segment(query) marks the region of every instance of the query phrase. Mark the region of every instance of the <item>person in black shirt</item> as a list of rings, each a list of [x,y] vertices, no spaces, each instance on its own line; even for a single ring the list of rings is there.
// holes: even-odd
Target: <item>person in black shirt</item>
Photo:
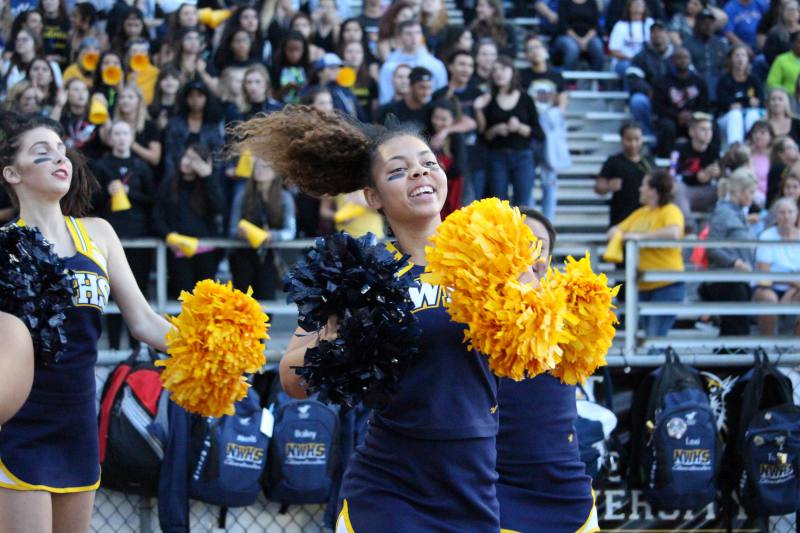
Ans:
[[[677,137],[685,135],[693,112],[698,111],[707,111],[709,105],[707,87],[705,81],[699,76],[690,70],[690,55],[686,48],[680,47],[674,51],[671,61],[674,69],[655,82],[653,97],[653,109],[657,119],[655,126],[658,141],[657,148],[657,155],[661,157],[669,157],[674,148]]]
[[[43,23],[41,35],[45,54],[48,61],[54,61],[58,63],[62,69],[66,67],[68,59],[68,50],[70,23],[68,13],[66,0],[41,0],[39,4],[39,9],[42,14],[42,23]]]
[[[643,131],[641,125],[635,122],[630,122],[623,125],[620,130],[622,145],[622,152],[609,157],[604,163],[595,183],[595,193],[603,195],[612,193],[610,201],[610,220],[609,227],[616,225],[640,207],[639,198],[639,189],[645,175],[652,169],[652,164],[643,156]]]
[[[134,136],[132,127],[126,121],[118,120],[112,125],[109,138],[113,153],[91,163],[92,169],[101,187],[93,198],[94,209],[98,216],[107,219],[121,239],[143,238],[150,235],[150,215],[155,199],[155,188],[150,168],[146,162],[131,153]],[[146,296],[151,262],[151,250],[144,248],[125,248],[125,252],[135,279],[142,293]],[[120,315],[108,315],[108,329],[110,348],[119,349],[123,322]],[[123,191],[127,196],[131,205],[130,209],[114,211],[112,207],[112,197]],[[138,341],[129,335],[132,347],[138,345]]]
[[[697,113],[692,117],[689,129],[690,142],[679,150],[675,175],[680,176],[682,182],[678,188],[678,195],[685,194],[691,211],[683,214],[688,222],[692,212],[709,212],[713,209],[717,201],[716,180],[721,177],[721,169],[718,161],[720,152],[718,143],[713,142],[713,131],[710,114]]]
[[[162,149],[161,136],[157,126],[149,120],[145,102],[140,89],[135,83],[129,83],[120,90],[114,117],[116,121],[122,120],[132,126],[135,135],[132,147],[134,154],[142,159],[153,168],[157,167],[161,161]],[[106,144],[111,144],[105,131],[101,128],[101,138],[105,138]]]
[[[496,62],[492,72],[492,92],[475,100],[474,106],[479,131],[489,147],[489,158],[488,162],[490,195],[503,199],[508,198],[509,183],[513,187],[512,205],[527,206],[532,204],[532,191],[535,169],[531,144],[531,139],[543,140],[544,135],[539,124],[539,118],[533,101],[528,94],[520,90],[517,72],[511,59],[502,55]]]
[[[749,131],[753,124],[766,113],[763,109],[764,101],[762,84],[750,71],[750,65],[747,46],[743,45],[737,45],[732,48],[728,54],[729,70],[720,78],[717,90],[719,125],[721,131],[725,137],[725,146],[738,142],[744,142],[745,132]]]
[[[588,55],[591,69],[597,71],[603,70],[605,59],[604,46],[601,37],[601,31],[598,25],[600,15],[597,3],[591,0],[561,0],[558,6],[558,23],[557,32],[559,36],[556,38],[554,50],[560,58],[564,70],[575,70],[578,60],[583,52]]]
[[[414,67],[409,75],[410,85],[410,91],[402,100],[389,103],[378,108],[376,116],[376,123],[383,124],[389,114],[394,114],[401,123],[412,123],[421,128],[426,124],[429,112],[429,104],[431,100],[432,92],[433,75],[429,70],[423,67]]]

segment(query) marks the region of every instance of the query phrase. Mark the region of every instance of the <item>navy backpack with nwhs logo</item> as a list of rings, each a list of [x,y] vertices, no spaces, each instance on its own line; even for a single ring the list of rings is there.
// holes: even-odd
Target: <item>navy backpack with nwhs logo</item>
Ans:
[[[270,394],[269,407],[274,416],[274,428],[270,448],[270,459],[264,489],[267,498],[285,505],[297,504],[322,503],[328,501],[339,460],[339,418],[337,409],[311,398],[300,400],[291,398],[280,388],[280,380],[276,381]]]
[[[718,466],[721,458],[721,444],[714,415],[703,382],[697,371],[682,364],[673,350],[667,349],[666,364],[651,374],[643,383],[633,403],[646,406],[643,412],[638,408],[640,420],[633,419],[633,424],[641,428],[633,440],[637,481],[647,499],[655,508],[665,510],[702,508],[715,500],[717,491]]]

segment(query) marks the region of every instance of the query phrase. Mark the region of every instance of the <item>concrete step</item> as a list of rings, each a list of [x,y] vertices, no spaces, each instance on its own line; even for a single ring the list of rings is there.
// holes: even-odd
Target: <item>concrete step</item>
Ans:
[[[575,176],[587,178],[595,177],[599,172],[601,168],[600,164],[579,163],[581,164],[573,164],[569,169],[559,172],[559,176]]]
[[[605,100],[614,100],[627,102],[628,98],[628,93],[625,91],[602,91],[580,90],[573,90],[567,92],[569,101],[576,100],[588,100],[592,101]]]
[[[566,202],[580,202],[581,206],[594,203],[597,204],[603,203],[604,207],[606,200],[611,196],[605,196],[597,195],[592,188],[587,188],[583,189],[563,187],[559,186],[557,196],[559,209],[563,206],[567,207]],[[540,187],[536,187],[534,191],[534,198],[537,203],[541,200],[542,195]]]

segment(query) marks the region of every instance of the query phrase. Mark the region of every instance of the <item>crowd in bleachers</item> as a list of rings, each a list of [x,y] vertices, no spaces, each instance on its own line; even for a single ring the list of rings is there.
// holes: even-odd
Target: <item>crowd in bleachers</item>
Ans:
[[[498,196],[518,205],[534,205],[534,183],[541,183],[540,205],[547,217],[556,217],[559,172],[570,166],[568,96],[575,83],[561,74],[576,69],[617,73],[617,81],[602,80],[600,89],[625,89],[633,122],[621,128],[621,152],[609,158],[600,170],[595,191],[610,196],[610,227],[624,238],[660,238],[698,232],[714,238],[795,240],[800,189],[800,119],[795,117],[800,69],[800,11],[797,0],[676,0],[541,0],[537,1],[461,0],[449,6],[442,0],[364,0],[363,4],[344,0],[111,0],[77,3],[73,0],[0,0],[0,105],[9,110],[46,115],[62,124],[66,142],[89,159],[101,186],[94,194],[94,213],[109,220],[123,239],[174,234],[198,237],[243,237],[240,218],[270,230],[267,242],[312,237],[338,229],[383,234],[383,222],[359,193],[320,200],[300,194],[264,161],[224,156],[231,124],[299,102],[329,113],[335,110],[366,123],[409,122],[428,135],[448,178],[449,193],[443,216],[475,198]],[[263,248],[227,254],[234,284],[254,287],[258,299],[274,299],[280,270],[273,252]],[[172,244],[169,257],[169,292],[173,296],[215,273],[225,252],[203,246],[190,258]],[[743,270],[800,270],[798,248],[769,252],[709,250],[702,264]],[[702,292],[708,299],[790,301],[800,300],[796,285],[709,284]],[[145,290],[153,258],[150,249],[128,249],[128,257]],[[639,287],[651,299],[681,300],[685,289],[663,285]],[[0,192],[0,221],[15,217],[12,200]],[[652,263],[652,268],[683,267],[681,253]],[[723,320],[723,333],[738,334],[747,320]],[[131,208],[115,210],[111,199],[124,191]],[[654,174],[655,157],[670,161],[668,175]],[[759,322],[763,333],[775,327],[768,317]],[[664,321],[652,331],[663,335]]]

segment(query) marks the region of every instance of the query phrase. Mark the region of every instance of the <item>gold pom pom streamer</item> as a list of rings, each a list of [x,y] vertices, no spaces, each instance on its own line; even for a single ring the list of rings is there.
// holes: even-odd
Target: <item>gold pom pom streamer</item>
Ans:
[[[165,388],[171,392],[173,400],[188,411],[208,417],[218,417],[224,414],[234,415],[234,404],[246,395],[249,386],[243,374],[259,371],[265,363],[263,340],[268,340],[268,318],[257,301],[251,297],[252,289],[246,293],[232,288],[231,282],[224,286],[212,280],[204,280],[197,283],[191,294],[183,290],[180,296],[182,303],[181,313],[176,317],[167,317],[174,327],[169,331],[166,338],[170,358],[155,363],[165,367],[160,377]]]
[[[612,344],[615,333],[615,325],[618,321],[613,309],[612,298],[616,296],[620,287],[609,288],[606,274],[595,274],[592,270],[588,252],[582,259],[576,260],[572,257],[567,258],[564,271],[550,269],[547,276],[542,281],[542,285],[556,291],[563,291],[566,296],[567,312],[565,316],[567,340],[561,344],[562,351],[561,362],[551,373],[567,384],[585,383],[586,379],[594,373],[597,368],[606,365],[606,355]]]

